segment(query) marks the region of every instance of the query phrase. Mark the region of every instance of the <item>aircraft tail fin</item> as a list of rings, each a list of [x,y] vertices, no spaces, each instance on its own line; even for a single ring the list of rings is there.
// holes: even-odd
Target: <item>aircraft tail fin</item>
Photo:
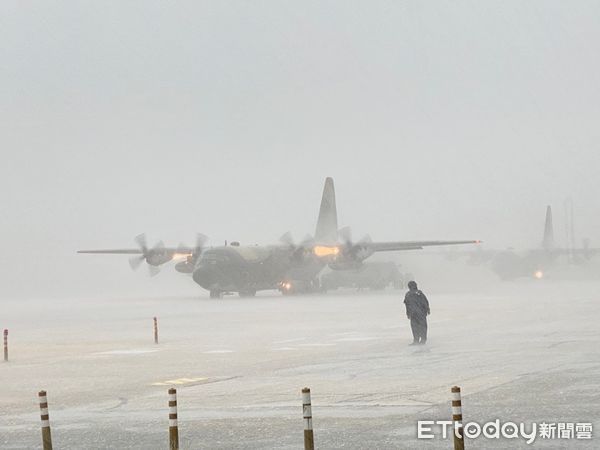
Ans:
[[[542,245],[545,250],[549,250],[554,248],[554,233],[551,206],[548,205],[546,211],[544,232]]]
[[[315,242],[323,244],[336,244],[338,239],[337,232],[338,228],[337,223],[337,212],[335,194],[334,183],[332,178],[328,177],[325,181],[316,229],[315,236]]]

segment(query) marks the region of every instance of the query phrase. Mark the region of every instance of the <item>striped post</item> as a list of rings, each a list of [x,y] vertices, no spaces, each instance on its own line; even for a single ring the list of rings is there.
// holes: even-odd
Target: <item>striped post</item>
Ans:
[[[169,396],[169,450],[178,450],[179,448],[178,426],[177,403],[177,397],[175,388],[171,388],[168,390]]]
[[[154,327],[153,325],[154,331],[154,340],[155,344],[158,344],[158,332],[157,317],[154,317],[153,319]]]
[[[7,362],[8,360],[8,329],[4,329],[3,335],[4,337],[4,361]]]
[[[451,388],[452,396],[452,416],[454,432],[454,450],[464,450],[464,444],[463,423],[461,397],[461,390],[459,386],[454,386]]]
[[[47,396],[46,391],[40,391],[38,395],[39,396],[39,400],[41,419],[42,434],[43,450],[52,450],[52,446],[51,431],[49,421],[49,414],[48,409]]]
[[[306,387],[302,389],[303,414],[304,424],[304,450],[314,450],[314,439],[312,421],[312,411],[310,389]]]

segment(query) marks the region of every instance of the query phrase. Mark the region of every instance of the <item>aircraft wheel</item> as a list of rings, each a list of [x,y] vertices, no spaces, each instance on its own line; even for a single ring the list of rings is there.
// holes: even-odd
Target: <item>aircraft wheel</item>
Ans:
[[[314,278],[311,282],[310,288],[309,288],[311,292],[319,292],[321,289],[321,284],[319,278]]]
[[[210,293],[210,298],[213,299],[218,299],[222,298],[222,292],[217,290],[211,290]]]

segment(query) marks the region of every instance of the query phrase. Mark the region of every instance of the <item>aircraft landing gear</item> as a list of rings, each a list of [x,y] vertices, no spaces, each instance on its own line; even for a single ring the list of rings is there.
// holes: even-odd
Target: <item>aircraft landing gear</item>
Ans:
[[[223,295],[223,294],[221,291],[217,290],[210,290],[210,298],[213,299],[221,299]]]
[[[239,295],[241,298],[254,297],[256,294],[256,290],[244,290],[246,291],[241,291],[240,290]]]

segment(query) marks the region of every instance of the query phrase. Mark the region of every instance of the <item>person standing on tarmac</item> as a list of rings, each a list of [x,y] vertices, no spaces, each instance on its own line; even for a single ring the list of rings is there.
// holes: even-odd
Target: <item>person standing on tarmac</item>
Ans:
[[[417,283],[414,281],[409,281],[408,286],[409,290],[405,296],[404,302],[406,306],[406,311],[407,317],[410,321],[414,340],[410,345],[426,344],[427,338],[427,317],[430,313],[430,309],[428,300],[424,293],[417,288]]]

